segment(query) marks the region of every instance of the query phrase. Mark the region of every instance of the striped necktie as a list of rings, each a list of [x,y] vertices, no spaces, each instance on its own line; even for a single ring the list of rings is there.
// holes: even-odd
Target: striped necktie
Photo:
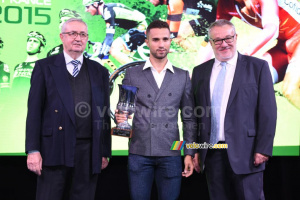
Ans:
[[[211,107],[212,105],[211,114],[212,121],[211,128],[210,144],[214,144],[218,143],[219,139],[220,125],[220,120],[222,100],[224,89],[224,84],[226,73],[226,62],[221,62],[221,64],[222,68],[217,77],[214,87],[212,97]]]
[[[80,63],[80,61],[76,60],[72,60],[71,63],[72,63],[74,67],[72,76],[75,77],[78,75],[79,71],[78,66]]]

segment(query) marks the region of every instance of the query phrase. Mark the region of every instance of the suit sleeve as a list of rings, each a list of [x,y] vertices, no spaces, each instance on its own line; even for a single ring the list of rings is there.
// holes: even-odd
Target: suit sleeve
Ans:
[[[102,145],[103,143],[103,157],[111,157],[111,128],[110,109],[110,99],[109,80],[109,74],[107,70],[106,69],[104,74],[103,72],[104,91],[104,105],[107,109],[107,112],[105,112],[104,119],[103,134],[104,132],[103,140]]]
[[[129,71],[131,70],[127,69],[125,75],[124,80],[123,78],[122,84],[127,85],[131,85],[131,81],[129,80],[131,80],[130,76],[130,72]]]
[[[181,117],[183,124],[183,136],[185,142],[186,140],[186,143],[191,143],[196,142],[196,120],[193,114],[194,108],[193,98],[192,91],[192,86],[188,71],[186,71],[186,76],[185,87],[181,100],[180,105],[181,113]],[[185,145],[184,152],[185,155],[190,155],[194,156],[197,150],[193,149],[187,149]]]
[[[31,86],[29,94],[28,103],[28,110],[26,124],[26,141],[25,148],[26,154],[27,152],[32,150],[36,150],[40,151],[40,139],[42,122],[42,118],[44,106],[46,89],[45,86],[45,79],[39,61],[37,61],[33,70],[31,78]]]
[[[199,66],[197,66],[193,69],[191,83],[192,81],[192,96],[194,107],[197,107],[196,102],[197,102],[195,97],[196,93],[195,90],[196,92],[197,84],[197,77],[196,79],[197,75],[196,76],[197,72],[197,67]],[[195,142],[199,143],[200,142],[199,137],[201,135],[197,134],[201,132],[200,131],[198,125],[198,121],[196,115],[196,109],[194,113],[193,111],[193,114],[196,120],[197,126],[196,134],[195,139],[196,137],[195,141],[196,140]]]
[[[259,85],[258,110],[257,108],[258,116],[258,126],[255,147],[254,152],[272,156],[273,142],[275,134],[277,114],[277,110],[274,90],[271,76],[267,62],[264,61],[263,66],[261,70],[259,81]]]

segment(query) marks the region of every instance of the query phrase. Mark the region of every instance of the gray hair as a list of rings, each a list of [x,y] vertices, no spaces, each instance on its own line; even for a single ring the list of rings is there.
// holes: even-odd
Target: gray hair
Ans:
[[[65,22],[64,23],[62,26],[61,31],[61,33],[65,32],[65,31],[67,24],[71,23],[72,22],[78,22],[84,24],[88,30],[87,24],[81,19],[75,18],[71,18],[69,19]]]
[[[226,25],[227,25],[231,26],[235,34],[236,32],[235,27],[230,21],[223,19],[219,19],[221,20],[218,20],[214,22],[209,26],[208,31],[208,36],[210,39],[210,34],[211,30],[215,27],[220,27]]]

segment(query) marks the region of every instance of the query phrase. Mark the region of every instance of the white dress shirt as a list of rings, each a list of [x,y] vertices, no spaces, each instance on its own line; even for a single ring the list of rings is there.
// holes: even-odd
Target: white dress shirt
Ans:
[[[224,87],[221,105],[221,109],[220,114],[221,114],[220,119],[219,140],[220,141],[225,141],[224,125],[224,121],[228,102],[231,89],[235,71],[237,62],[238,55],[237,51],[233,58],[228,61],[227,60],[226,71],[226,75],[224,83]],[[211,75],[210,80],[210,98],[212,101],[212,95],[214,88],[215,83],[219,73],[221,70],[222,66],[220,65],[221,63],[222,62],[216,59],[213,66]]]
[[[70,56],[64,51],[63,51],[65,59],[67,69],[70,74],[73,75],[74,65],[70,62],[74,60],[71,56]],[[78,64],[78,69],[80,72],[81,66],[82,68],[83,58],[83,54],[81,54],[76,60],[80,61],[80,64]]]
[[[151,68],[152,73],[157,84],[158,88],[160,88],[167,70],[168,68],[173,74],[174,72],[174,70],[172,65],[170,61],[168,60],[162,71],[159,74],[158,72],[153,66],[150,61],[151,60],[147,59],[145,64],[143,68],[143,70],[148,69],[146,68]]]

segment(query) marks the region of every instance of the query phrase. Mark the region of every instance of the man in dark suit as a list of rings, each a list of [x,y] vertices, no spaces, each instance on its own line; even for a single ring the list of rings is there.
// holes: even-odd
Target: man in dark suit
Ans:
[[[111,156],[110,118],[108,114],[109,104],[109,100],[108,71],[103,67],[97,63],[83,57],[83,52],[86,46],[88,40],[87,25],[80,19],[71,18],[63,24],[60,35],[64,49],[63,53],[44,59],[37,61],[31,77],[31,85],[28,102],[28,112],[26,126],[26,153],[28,153],[27,163],[28,169],[32,171],[38,175],[37,186],[37,199],[47,200],[60,199],[84,200],[94,199],[98,174],[103,169],[109,164],[107,158]],[[100,115],[99,110],[104,114]]]
[[[237,35],[233,24],[226,20],[218,20],[211,25],[208,32],[211,44],[215,55],[215,59],[210,60],[193,69],[192,84],[198,122],[198,138],[200,143],[209,143],[213,144],[222,143],[228,144],[228,149],[200,149],[195,158],[195,168],[199,171],[205,169],[208,185],[211,200],[228,199],[247,199],[251,200],[260,199],[264,199],[263,190],[263,171],[265,168],[265,163],[272,154],[277,115],[275,98],[271,76],[267,62],[256,58],[239,54],[236,49]],[[200,167],[199,169],[198,156],[200,157]],[[199,112],[205,110],[205,114]]]
[[[178,125],[178,116],[179,108],[181,111],[181,117],[183,124],[183,135],[184,139],[187,143],[191,143],[195,141],[196,132],[196,124],[192,113],[193,109],[193,103],[191,91],[191,83],[188,71],[174,67],[167,58],[171,42],[170,35],[170,30],[167,23],[158,20],[152,22],[148,27],[146,32],[147,36],[146,43],[150,50],[150,57],[144,65],[138,66],[133,68],[127,69],[123,84],[135,86],[139,88],[136,101],[136,111],[133,120],[133,132],[129,147],[128,168],[129,173],[130,195],[133,200],[145,200],[150,199],[153,181],[155,180],[159,199],[178,199],[180,191],[181,181],[181,176],[188,177],[193,173],[193,167],[192,158],[194,154],[194,149],[185,149],[185,157],[184,161],[185,167],[182,173],[181,154],[180,150],[171,150],[173,142],[180,140]],[[124,118],[124,114],[116,114],[117,123],[123,122]]]

